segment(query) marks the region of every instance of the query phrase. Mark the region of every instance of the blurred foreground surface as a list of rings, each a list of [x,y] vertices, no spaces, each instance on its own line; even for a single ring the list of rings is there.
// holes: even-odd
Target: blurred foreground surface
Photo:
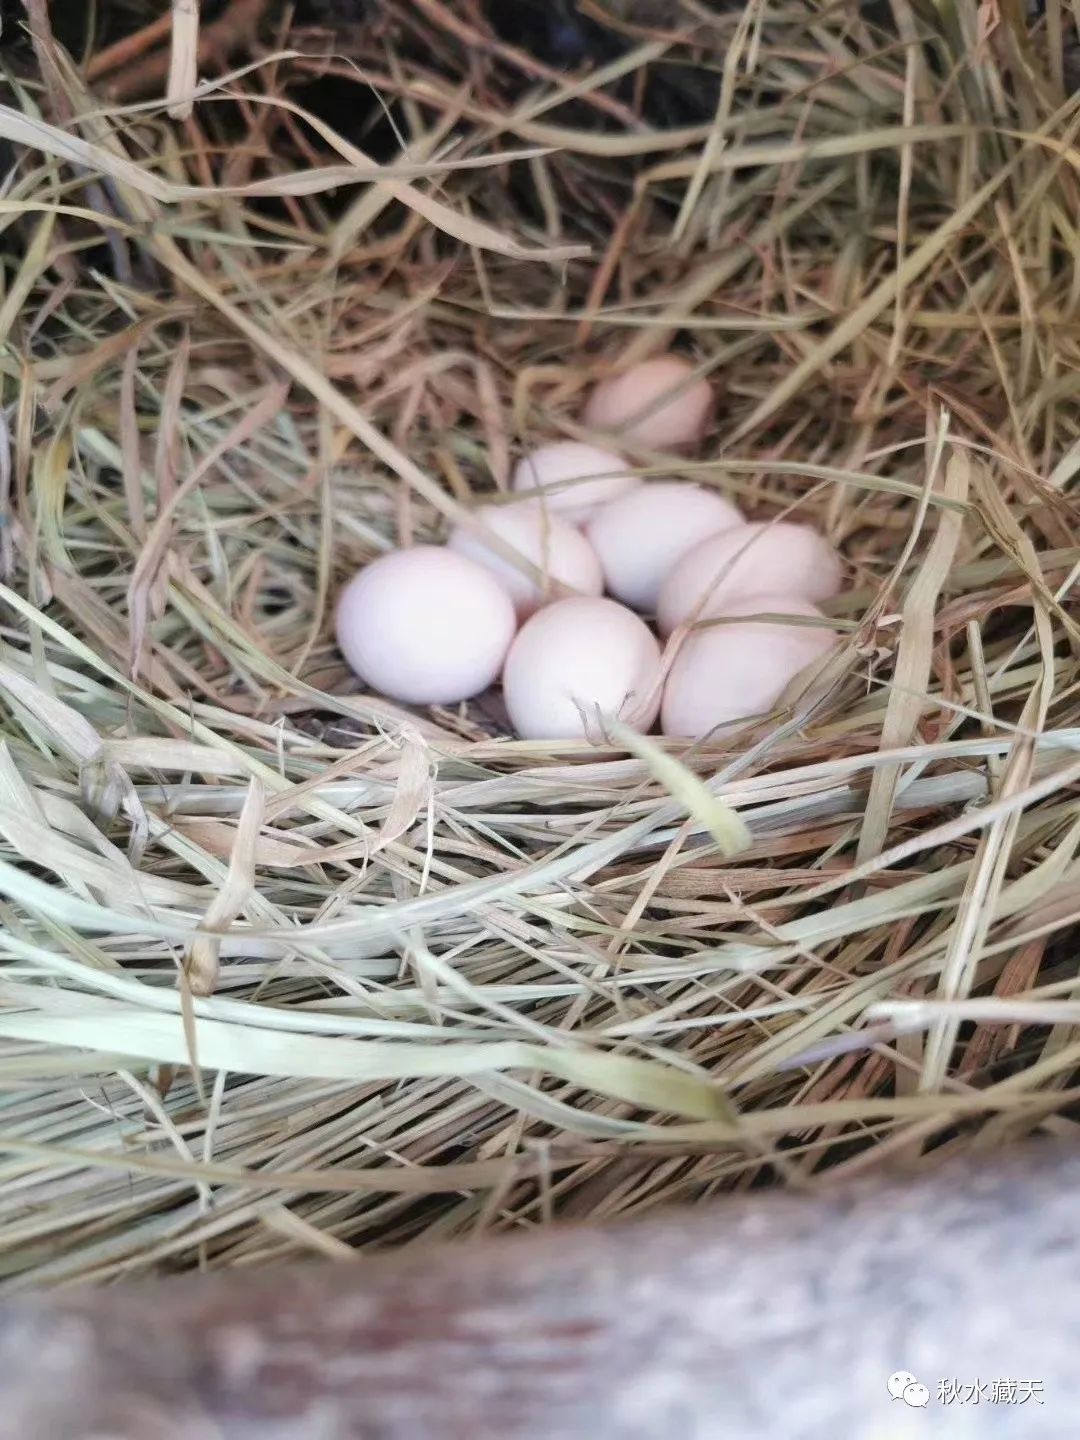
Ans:
[[[976,1163],[966,1158],[912,1178],[866,1180],[806,1195],[756,1194],[612,1228],[569,1227],[531,1238],[416,1250],[367,1262],[182,1280],[106,1291],[77,1291],[0,1308],[0,1436],[5,1440],[211,1440],[572,1440],[721,1440],[880,1440],[933,1435],[988,1440],[1073,1436],[1080,1399],[1080,1240],[1074,1215],[1080,1155],[1047,1146]]]

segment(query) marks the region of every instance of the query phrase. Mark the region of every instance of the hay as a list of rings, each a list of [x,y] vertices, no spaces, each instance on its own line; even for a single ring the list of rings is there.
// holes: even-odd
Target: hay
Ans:
[[[870,8],[793,1],[714,13],[690,1],[655,24],[654,6],[587,7],[582,24],[610,40],[601,64],[561,67],[434,0],[380,8],[362,27],[286,32],[274,7],[241,8],[263,24],[222,80],[204,65],[190,119],[164,113],[165,55],[90,94],[35,6],[34,62],[11,50],[0,136],[13,148],[1,208],[0,1265],[6,1290],[608,1217],[769,1181],[800,1185],[945,1148],[981,1150],[1030,1131],[1072,1131],[1080,1063],[1077,574],[1080,107],[1066,92],[1076,21],[1059,3],[1027,26],[1017,5]],[[852,585],[834,611],[846,638],[835,662],[813,689],[742,733],[693,748],[657,741],[604,748],[507,739],[496,699],[415,716],[359,693],[335,652],[327,618],[336,588],[358,566],[393,544],[442,534],[483,493],[502,488],[519,448],[577,427],[586,387],[626,348],[688,347],[722,392],[718,433],[706,456],[678,465],[763,518],[792,513],[820,524],[844,548]],[[346,96],[334,124],[311,115],[327,76]],[[191,19],[168,92],[184,117]],[[670,456],[635,457],[648,473],[671,474]]]

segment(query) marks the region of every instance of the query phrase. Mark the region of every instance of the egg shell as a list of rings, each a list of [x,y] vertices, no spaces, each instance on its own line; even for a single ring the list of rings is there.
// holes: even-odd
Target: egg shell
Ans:
[[[748,599],[733,607],[732,616],[789,615],[821,620],[820,627],[757,621],[724,621],[687,634],[670,668],[662,697],[661,725],[666,736],[697,740],[719,727],[768,712],[794,677],[835,645],[837,637],[818,608],[799,597],[768,595]]]
[[[560,441],[542,446],[523,457],[516,466],[512,478],[512,489],[517,492],[542,492],[542,501],[568,523],[580,525],[590,518],[597,507],[640,485],[641,479],[628,471],[625,461],[617,454],[578,441]]]
[[[495,680],[516,630],[516,617],[510,596],[489,571],[470,558],[443,547],[416,546],[387,554],[362,569],[340,594],[336,615],[337,642],[349,665],[366,684],[390,698],[413,704],[451,704],[479,693]]]
[[[641,362],[599,383],[591,394],[584,411],[584,423],[592,429],[610,432],[623,442],[654,450],[674,450],[696,446],[705,434],[713,407],[713,391],[709,380],[695,375],[692,363],[680,355],[669,354]]]
[[[585,595],[601,595],[604,581],[599,561],[586,536],[542,505],[522,502],[513,505],[481,507],[470,521],[453,529],[448,541],[450,548],[473,559],[489,571],[510,594],[520,621],[528,618],[542,605],[562,596],[552,581]],[[544,581],[535,580],[526,571],[491,547],[489,532],[541,571]]]
[[[647,483],[597,510],[585,529],[602,567],[606,590],[624,603],[651,614],[655,610],[661,585],[674,566],[686,552],[711,535],[743,523],[743,517],[735,506],[718,494],[693,484],[660,481]]]
[[[842,580],[841,560],[834,549],[813,527],[789,522],[753,523],[731,528],[708,538],[684,553],[661,587],[657,603],[658,626],[665,637],[684,621],[718,616],[752,594],[784,593],[816,603],[838,594]]]
[[[553,603],[537,612],[520,630],[507,658],[503,679],[504,698],[513,728],[523,739],[603,739],[605,718],[614,717],[634,729],[647,730],[657,717],[660,699],[660,650],[656,639],[638,616],[609,598],[572,598]]]

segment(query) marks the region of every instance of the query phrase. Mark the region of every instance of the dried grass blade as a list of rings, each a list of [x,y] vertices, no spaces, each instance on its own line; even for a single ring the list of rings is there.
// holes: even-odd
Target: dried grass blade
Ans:
[[[752,838],[746,824],[736,811],[712,793],[702,781],[681,762],[646,737],[617,722],[607,721],[606,727],[617,742],[642,761],[670,796],[682,806],[693,821],[712,836],[725,858],[732,858],[750,847]]]
[[[81,766],[100,759],[102,754],[102,741],[94,727],[77,711],[4,663],[0,662],[0,693],[5,693],[15,700],[40,724],[50,743],[56,746],[70,760]]]
[[[199,0],[172,0],[171,49],[167,88],[168,115],[174,120],[186,120],[193,112],[193,95],[197,82],[199,39]]]
[[[297,351],[271,336],[228,299],[185,257],[174,243],[164,237],[158,237],[152,243],[153,250],[179,280],[215,307],[263,353],[280,365],[313,395],[390,469],[414,488],[442,513],[457,520],[463,517],[461,507],[382,434],[339,389],[332,384],[318,367]]]
[[[902,627],[891,690],[879,742],[882,750],[898,749],[908,744],[914,733],[930,680],[936,607],[940,593],[951,569],[962,532],[962,513],[949,509],[941,511],[937,530],[926,557],[911,584],[902,609]],[[857,855],[859,865],[880,852],[887,834],[900,773],[898,764],[878,767],[873,773]],[[966,452],[957,448],[950,457],[945,468],[944,489],[946,497],[962,506],[967,498],[972,464]]]
[[[976,468],[976,486],[981,508],[992,530],[1013,554],[1023,571],[1032,576],[1035,622],[1042,666],[1024,705],[1017,734],[996,790],[1002,800],[1021,792],[1031,782],[1035,753],[1034,737],[1043,732],[1054,685],[1054,637],[1047,608],[1038,557],[1031,542],[1005,504],[993,481],[980,468]],[[980,843],[942,967],[937,993],[940,1000],[956,1000],[967,995],[990,927],[1000,910],[1001,896],[1022,812],[1016,810],[1001,815],[980,837]],[[936,1091],[943,1086],[950,1057],[959,1035],[959,1021],[948,1019],[930,1028],[920,1083],[923,1090]]]
[[[202,997],[212,994],[217,982],[220,942],[207,932],[224,930],[240,915],[255,888],[258,838],[264,815],[265,793],[258,781],[252,778],[238,825],[225,884],[207,910],[201,929],[203,933],[192,943],[185,965],[185,975],[193,995]]]
[[[433,758],[430,749],[423,737],[412,726],[403,727],[400,737],[400,751],[394,795],[380,829],[371,846],[371,854],[377,853],[404,835],[430,801],[434,791]]]
[[[168,545],[172,523],[179,507],[208,475],[225,455],[250,439],[279,412],[287,394],[288,386],[277,384],[271,386],[208,452],[179,487],[172,485],[162,487],[163,473],[166,469],[170,480],[174,477],[164,440],[165,430],[159,431],[158,470],[160,504],[158,513],[138,554],[128,589],[131,645],[130,660],[132,677],[137,677],[151,606],[151,599],[158,577],[159,569]],[[175,363],[169,378],[170,391],[176,370]],[[182,369],[186,373],[187,355],[184,351]],[[179,395],[175,396],[175,409],[179,410]]]
[[[795,366],[785,376],[736,428],[731,438],[731,443],[737,443],[762,426],[785,405],[802,391],[808,382],[835,356],[847,347],[894,302],[897,294],[913,287],[918,277],[943,254],[948,246],[973,220],[1011,176],[1019,163],[1018,157],[1004,167],[923,241],[909,252],[894,271],[882,279],[865,299]]]
[[[348,1080],[358,1083],[444,1076],[466,1077],[505,1069],[544,1070],[581,1087],[631,1103],[697,1119],[724,1118],[728,1113],[720,1089],[712,1082],[652,1061],[594,1051],[560,1049],[516,1041],[438,1044],[363,1042],[226,1025],[214,1020],[198,1020],[199,1063],[206,1069],[223,1069],[232,1073]],[[0,1036],[82,1047],[92,1053],[120,1053],[157,1064],[189,1065],[191,1057],[181,1018],[104,1003],[88,1016],[0,1012]]]
[[[275,1192],[301,1192],[343,1194],[369,1191],[394,1195],[431,1195],[502,1185],[509,1170],[516,1178],[534,1174],[539,1162],[520,1158],[425,1166],[382,1165],[360,1170],[337,1166],[311,1170],[291,1169],[273,1172],[266,1169],[237,1167],[204,1161],[186,1162],[168,1155],[129,1152],[116,1154],[103,1149],[88,1150],[29,1141],[9,1135],[0,1135],[0,1151],[27,1157],[45,1165],[87,1170],[102,1169],[123,1173],[171,1176],[183,1181]]]

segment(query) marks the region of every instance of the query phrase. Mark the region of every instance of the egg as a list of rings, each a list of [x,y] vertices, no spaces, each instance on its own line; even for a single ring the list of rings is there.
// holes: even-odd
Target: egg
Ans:
[[[350,666],[366,684],[390,698],[413,704],[451,704],[479,693],[496,679],[516,630],[516,616],[509,594],[488,570],[469,557],[443,547],[417,546],[389,553],[363,568],[340,594],[336,614],[337,643]]]
[[[670,354],[641,362],[599,383],[590,396],[584,411],[584,423],[592,429],[611,432],[625,442],[655,450],[680,449],[697,445],[705,435],[713,405],[713,391],[708,379],[697,376],[690,361],[678,355]]]
[[[624,603],[650,613],[655,610],[661,584],[683,555],[706,537],[742,523],[741,513],[721,495],[693,484],[660,481],[646,483],[598,510],[587,524],[586,533],[602,567],[606,590]]]
[[[504,698],[511,723],[520,737],[532,739],[603,739],[605,718],[614,717],[634,729],[648,730],[657,716],[660,700],[660,651],[657,641],[640,617],[608,598],[575,597],[559,601],[538,611],[520,630],[508,654],[503,679]]]
[[[720,615],[744,598],[757,593],[784,593],[817,603],[840,592],[842,575],[839,556],[830,544],[810,526],[786,522],[772,522],[732,527],[703,541],[686,552],[661,586],[657,604],[658,626],[665,637],[683,622]]]
[[[600,563],[590,543],[581,532],[540,505],[523,502],[514,505],[481,507],[469,522],[455,527],[448,540],[450,548],[475,560],[491,573],[510,594],[520,622],[552,599],[559,598],[558,583],[585,595],[600,595],[604,587]],[[542,582],[491,547],[490,534],[495,536],[542,572]]]
[[[664,689],[661,718],[664,735],[699,740],[717,727],[768,712],[795,675],[830,650],[838,638],[818,609],[804,599],[788,596],[763,595],[736,603],[730,613],[736,617],[766,614],[798,616],[822,621],[819,626],[728,619],[687,635],[672,663]]]
[[[628,471],[625,461],[618,455],[591,445],[574,441],[560,441],[542,446],[523,457],[516,466],[512,478],[512,488],[517,492],[541,492],[544,503],[568,523],[579,525],[585,522],[597,507],[640,485],[640,478]]]

